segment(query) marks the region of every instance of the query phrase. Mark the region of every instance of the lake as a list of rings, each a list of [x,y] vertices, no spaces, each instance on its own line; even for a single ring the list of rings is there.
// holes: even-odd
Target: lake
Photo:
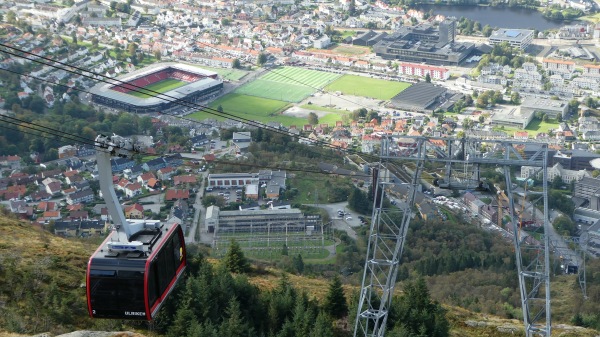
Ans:
[[[448,17],[453,15],[457,18],[464,17],[475,21],[479,21],[484,27],[487,24],[492,27],[503,28],[533,29],[542,31],[549,29],[555,29],[567,23],[563,21],[556,21],[545,18],[541,12],[532,9],[500,7],[482,6],[467,6],[425,5],[419,5],[415,9],[426,11],[433,10],[433,14],[441,14]]]

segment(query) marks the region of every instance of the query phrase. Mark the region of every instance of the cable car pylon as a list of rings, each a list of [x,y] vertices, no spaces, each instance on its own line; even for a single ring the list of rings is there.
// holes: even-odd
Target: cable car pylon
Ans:
[[[549,230],[547,180],[548,144],[540,144],[538,149],[526,157],[517,150],[526,142],[497,140],[484,141],[472,138],[412,137],[407,136],[397,137],[391,136],[382,138],[380,162],[374,173],[373,186],[374,196],[372,220],[369,233],[367,251],[354,329],[354,336],[381,337],[385,335],[387,321],[395,286],[400,261],[415,203],[415,199],[425,162],[446,166],[447,175],[452,174],[452,165],[469,165],[477,169],[476,179],[480,179],[478,170],[487,166],[501,169],[505,176],[507,205],[510,221],[507,227],[514,245],[524,327],[526,337],[542,336],[551,337],[550,275],[550,241],[547,234]],[[529,166],[537,168],[543,172],[543,185],[540,194],[543,210],[543,241],[538,241],[530,236],[520,235],[520,225],[515,206],[511,167]],[[398,178],[385,168],[386,162],[401,161],[414,161],[416,166],[410,182],[398,183]],[[408,189],[405,200],[396,207],[385,208],[383,201],[388,189],[395,185],[405,185]],[[452,176],[447,176],[439,187],[463,189],[473,186],[482,187],[482,181],[469,182],[474,177],[465,173],[464,184],[451,184]]]

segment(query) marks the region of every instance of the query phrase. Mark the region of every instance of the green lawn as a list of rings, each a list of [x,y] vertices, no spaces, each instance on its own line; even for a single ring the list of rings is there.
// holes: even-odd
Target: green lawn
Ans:
[[[142,98],[146,98],[155,96],[157,91],[159,93],[164,93],[187,84],[186,82],[175,79],[171,79],[169,78],[149,85],[141,89],[136,89],[137,91],[131,91],[127,94],[137,97]],[[146,94],[143,89],[149,90]]]
[[[546,122],[541,121],[540,119],[534,118],[529,124],[525,130],[529,132],[529,137],[535,137],[539,133],[548,133],[549,129],[554,129],[554,130],[558,129],[559,123],[555,120],[550,120],[550,119]],[[519,128],[513,127],[508,127],[500,127],[494,128],[494,130],[506,132],[509,136],[513,135],[515,131],[523,131]]]
[[[349,95],[361,96],[384,100],[388,100],[407,88],[411,85],[410,83],[384,80],[361,76],[353,75],[345,75],[340,78],[326,87],[325,89],[332,92],[336,91],[340,91],[344,94]]]
[[[212,102],[208,107],[217,110],[220,105],[224,113],[250,120],[266,123],[272,121],[279,122],[288,126],[293,124],[300,125],[307,123],[306,119],[283,115],[279,114],[288,106],[287,102],[246,95],[241,95],[236,93],[232,93],[224,96]],[[187,116],[197,120],[203,120],[209,118],[220,120],[224,120],[231,117],[221,114],[215,111],[207,111],[203,110]]]
[[[336,74],[294,67],[281,67],[268,72],[259,78],[237,89],[236,93],[290,102],[299,102],[339,77],[338,73]]]
[[[234,81],[238,81],[248,74],[248,72],[240,70],[235,69],[223,68],[216,68],[200,65],[191,64],[193,66],[218,73],[220,76],[228,80]]]
[[[338,109],[319,106],[313,104],[309,105],[303,105],[299,107],[309,110],[322,111],[329,113],[325,116],[319,118],[319,124],[326,124],[334,126],[337,121],[343,120],[343,116],[351,114],[351,112],[344,110]]]

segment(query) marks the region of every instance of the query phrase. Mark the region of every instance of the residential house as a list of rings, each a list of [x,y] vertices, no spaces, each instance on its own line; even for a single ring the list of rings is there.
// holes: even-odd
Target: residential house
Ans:
[[[111,167],[113,172],[122,172],[126,169],[131,168],[135,165],[135,161],[125,158],[115,158],[111,159]]]
[[[143,185],[147,185],[150,179],[154,178],[155,180],[156,178],[156,177],[153,172],[147,172],[142,174],[137,177],[137,182],[138,182]]]
[[[160,180],[165,181],[170,179],[176,172],[176,170],[172,167],[168,166],[170,167],[165,167],[158,170],[157,175]]]
[[[129,219],[143,219],[144,217],[144,210],[142,205],[137,203],[133,204],[126,207],[125,208],[124,213],[126,218]]]
[[[193,175],[181,175],[173,177],[174,185],[175,186],[177,186],[181,184],[188,185],[195,185],[197,182],[197,177]]]
[[[137,183],[132,183],[127,185],[124,190],[125,193],[127,197],[131,198],[142,194],[143,190],[142,191],[142,186],[140,183],[136,182]]]
[[[473,214],[480,214],[481,209],[486,205],[474,195],[467,191],[463,197],[463,200],[465,204]]]
[[[71,205],[78,203],[87,203],[93,201],[95,197],[93,192],[90,188],[85,190],[79,191],[71,194],[67,196],[67,202],[70,206]]]
[[[61,211],[47,211],[43,213],[42,218],[48,221],[53,220],[58,220],[62,218],[60,212]]]
[[[184,199],[185,200],[189,199],[189,194],[190,196],[189,190],[185,189],[167,189],[165,197],[165,201],[172,201],[180,199]]]
[[[89,215],[87,211],[83,210],[78,210],[76,211],[71,211],[68,217],[69,219],[88,220],[89,220]]]
[[[527,140],[529,137],[529,135],[527,131],[515,131],[514,134],[514,139],[519,140]]]
[[[46,189],[45,187],[46,192],[53,196],[56,196],[60,194],[61,190],[61,183],[58,181],[54,181],[46,185]]]

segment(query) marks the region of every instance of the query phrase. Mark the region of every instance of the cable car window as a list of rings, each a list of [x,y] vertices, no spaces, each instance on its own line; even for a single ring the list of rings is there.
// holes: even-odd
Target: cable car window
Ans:
[[[139,271],[128,271],[120,270],[118,273],[119,285],[118,298],[119,298],[125,301],[121,304],[121,307],[130,311],[134,311],[141,312],[145,311],[144,290],[144,273]]]
[[[119,285],[119,281],[116,277],[117,273],[113,270],[96,270],[92,269],[90,272],[90,297],[91,303],[94,309],[101,310],[105,309],[112,310],[119,307],[119,301],[117,296]]]
[[[178,232],[175,232],[172,238],[173,246],[172,253],[173,251],[173,262],[176,267],[177,268],[181,262],[181,256],[182,252],[181,249],[181,245],[179,237]]]
[[[173,271],[174,269],[172,265],[172,260],[169,255],[170,247],[168,243],[160,252],[158,255],[158,267],[157,271],[158,273],[159,285],[160,293],[163,294],[167,288],[172,279],[174,274]]]
[[[157,261],[155,258],[155,260],[151,262],[147,277],[148,277],[148,299],[149,307],[152,308],[152,307],[156,301],[159,295],[158,291],[157,278],[156,280],[157,274]]]

